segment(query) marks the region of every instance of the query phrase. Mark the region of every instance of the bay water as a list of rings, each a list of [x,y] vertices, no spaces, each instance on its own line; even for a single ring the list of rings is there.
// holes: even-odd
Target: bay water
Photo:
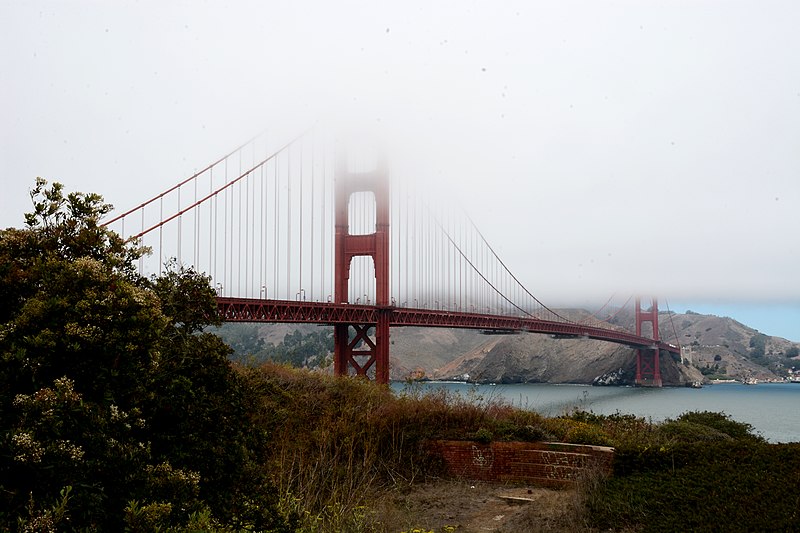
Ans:
[[[501,399],[515,406],[532,410],[547,416],[558,416],[578,409],[606,415],[615,413],[632,414],[656,422],[676,417],[688,411],[710,411],[726,413],[734,420],[751,424],[756,432],[771,442],[800,442],[800,383],[767,383],[752,385],[736,383],[724,383],[708,385],[698,389],[678,387],[650,388],[638,387],[596,387],[588,385],[524,384],[492,385],[478,385],[456,382],[422,382],[410,385],[423,391],[443,388],[468,398]],[[393,382],[392,387],[397,393],[409,385]]]

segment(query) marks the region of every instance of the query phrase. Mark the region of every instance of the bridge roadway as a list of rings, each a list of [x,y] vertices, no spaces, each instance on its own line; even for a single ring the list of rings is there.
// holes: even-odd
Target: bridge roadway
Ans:
[[[633,348],[657,349],[679,354],[681,349],[676,345],[646,338],[626,332],[574,323],[552,321],[526,317],[502,316],[487,314],[390,306],[382,308],[372,305],[346,304],[300,301],[221,297],[217,297],[218,311],[223,321],[236,322],[301,323],[328,324],[376,324],[379,312],[390,313],[390,327],[408,326],[425,327],[445,327],[504,332],[529,332],[568,338],[586,338],[600,340],[629,346]]]

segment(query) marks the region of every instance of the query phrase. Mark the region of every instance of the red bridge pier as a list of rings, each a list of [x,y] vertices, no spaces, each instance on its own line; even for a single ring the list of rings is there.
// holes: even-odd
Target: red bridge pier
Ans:
[[[383,163],[375,171],[364,173],[348,172],[343,158],[338,161],[335,179],[335,194],[334,295],[336,303],[347,303],[352,258],[358,256],[369,256],[373,259],[376,282],[377,323],[335,324],[334,329],[334,373],[339,376],[350,375],[353,369],[358,376],[367,377],[370,369],[375,366],[375,381],[387,385],[389,381],[389,326],[391,315],[389,288],[389,230],[390,212],[388,171]],[[373,192],[375,199],[375,209],[376,225],[374,233],[361,235],[350,235],[348,212],[351,195],[359,192]],[[369,333],[374,329],[374,341]]]
[[[641,306],[641,299],[637,297],[635,303],[636,336],[642,336],[642,326],[646,323],[650,323],[652,327],[652,331],[653,345],[648,348],[640,348],[636,350],[637,354],[636,359],[636,373],[635,382],[637,386],[641,386],[662,387],[662,382],[659,361],[660,352],[659,347],[658,307],[656,298],[651,298],[651,305],[649,310],[643,310]]]

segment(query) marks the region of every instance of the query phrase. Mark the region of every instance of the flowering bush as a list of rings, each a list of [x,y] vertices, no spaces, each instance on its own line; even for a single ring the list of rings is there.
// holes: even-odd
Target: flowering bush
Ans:
[[[239,529],[284,531],[290,527],[275,509],[277,498],[256,461],[265,447],[263,434],[249,435],[249,393],[227,360],[230,350],[215,336],[202,333],[203,326],[218,323],[214,293],[206,276],[172,265],[162,277],[147,280],[136,274],[135,263],[144,251],[101,226],[100,219],[111,210],[97,194],[64,193],[62,186],[39,179],[31,194],[35,210],[26,216],[26,229],[0,230],[0,531],[147,530],[178,528],[200,522]]]

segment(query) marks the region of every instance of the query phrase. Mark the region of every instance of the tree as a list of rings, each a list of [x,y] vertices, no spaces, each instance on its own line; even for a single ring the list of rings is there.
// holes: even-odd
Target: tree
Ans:
[[[149,368],[157,354],[157,343],[167,323],[155,295],[145,289],[145,282],[135,274],[132,263],[143,251],[124,244],[118,236],[99,225],[99,219],[111,209],[99,196],[74,193],[64,196],[59,183],[46,190],[44,180],[38,179],[31,194],[35,211],[26,215],[26,230],[9,229],[0,232],[0,330],[1,375],[5,398],[51,386],[55,380],[67,374],[86,399],[127,408],[143,392],[145,375],[140,370]]]
[[[237,362],[246,364],[254,359],[256,355],[264,349],[266,343],[258,336],[258,325],[247,323],[239,323],[229,322],[217,328],[212,327],[205,330],[220,336],[224,341],[228,345],[233,349],[234,353],[231,358]]]
[[[768,338],[767,336],[761,333],[757,333],[751,337],[749,343],[751,349],[750,354],[751,358],[755,359],[757,363],[762,361],[765,356],[766,345]]]
[[[202,331],[207,325],[219,326],[221,321],[217,313],[215,295],[208,278],[194,271],[169,264],[165,274],[153,282],[152,289],[161,303],[169,325],[161,347],[159,370],[154,376],[151,387],[155,392],[144,411],[150,414],[153,453],[168,458],[171,464],[200,472],[203,482],[200,486],[200,497],[209,504],[217,516],[237,525],[248,524],[257,529],[279,530],[286,526],[275,513],[274,505],[277,494],[269,485],[263,469],[255,459],[266,455],[268,443],[265,435],[250,431],[255,398],[248,389],[241,375],[233,371],[229,360],[232,350],[216,335]]]
[[[70,518],[57,529],[120,530],[147,515],[151,528],[186,524],[190,513],[209,508],[215,516],[252,529],[284,529],[288,526],[275,509],[275,495],[255,462],[265,443],[247,434],[250,397],[226,359],[230,351],[216,336],[199,333],[205,325],[219,322],[208,278],[173,264],[162,277],[147,281],[135,272],[135,262],[145,251],[102,226],[99,221],[111,208],[97,194],[63,193],[63,186],[38,179],[32,192],[33,212],[26,215],[26,228],[0,230],[0,510],[0,529],[52,527],[57,516]],[[51,512],[46,505],[62,494],[60,513]],[[236,507],[234,500],[253,503],[247,511]]]

